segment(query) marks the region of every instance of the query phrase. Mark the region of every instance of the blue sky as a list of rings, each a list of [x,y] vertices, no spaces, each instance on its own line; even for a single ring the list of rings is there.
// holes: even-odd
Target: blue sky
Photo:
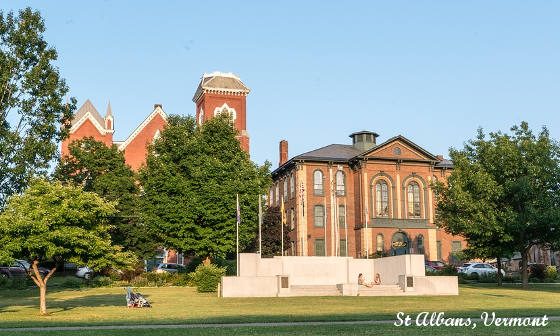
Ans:
[[[161,103],[168,114],[195,114],[195,105],[191,100],[202,74],[216,70],[236,73],[252,91],[247,99],[248,121],[252,159],[259,164],[269,159],[277,167],[279,140],[288,139],[290,157],[332,143],[350,143],[349,134],[362,128],[380,133],[379,142],[401,133],[434,154],[447,154],[449,147],[459,147],[481,127],[487,130],[506,130],[525,119],[534,130],[546,125],[556,139],[560,139],[560,19],[560,3],[549,1],[374,1],[358,2],[324,1],[210,1],[166,1],[158,2],[140,1],[10,1],[0,4],[3,11],[30,6],[40,10],[47,24],[46,38],[59,52],[58,67],[80,105],[89,97],[102,114],[110,98],[115,121],[115,140],[123,140],[151,112],[154,103]]]

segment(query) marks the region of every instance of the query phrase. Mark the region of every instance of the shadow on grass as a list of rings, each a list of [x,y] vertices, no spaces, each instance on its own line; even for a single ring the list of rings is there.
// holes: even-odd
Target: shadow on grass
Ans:
[[[528,291],[535,292],[540,292],[555,293],[560,294],[560,285],[548,284],[529,284],[529,290],[524,290],[521,284],[505,284],[500,287],[496,284],[486,283],[480,283],[478,284],[464,284],[460,286],[460,288],[483,289],[496,289],[497,291],[504,290],[518,290],[524,292]],[[500,296],[505,296],[507,295],[498,295]]]

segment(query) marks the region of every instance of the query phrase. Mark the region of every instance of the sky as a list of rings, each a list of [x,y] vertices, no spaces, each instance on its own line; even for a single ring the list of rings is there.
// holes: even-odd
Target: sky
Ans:
[[[57,64],[79,106],[88,98],[104,116],[109,99],[115,120],[114,140],[124,140],[148,115],[156,103],[162,104],[166,114],[195,115],[195,107],[192,98],[203,73],[219,71],[236,73],[251,90],[247,98],[247,129],[250,135],[251,159],[260,165],[267,159],[277,168],[279,140],[287,139],[290,157],[333,143],[350,144],[349,133],[367,129],[379,133],[378,143],[400,134],[434,154],[448,156],[449,147],[460,148],[481,127],[486,131],[508,131],[511,126],[526,120],[536,132],[546,125],[554,138],[560,139],[560,2],[494,1],[164,1],[22,1],[3,0],[0,6],[3,11],[17,10],[27,6],[40,10],[47,27],[45,38],[59,53]]]

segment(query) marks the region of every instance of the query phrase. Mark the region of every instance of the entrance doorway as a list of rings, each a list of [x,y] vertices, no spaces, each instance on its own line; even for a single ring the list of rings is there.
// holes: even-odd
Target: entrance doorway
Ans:
[[[402,231],[397,231],[399,232],[394,233],[392,237],[391,244],[391,255],[394,256],[402,255],[410,253],[409,252],[410,242],[408,237],[406,233]]]

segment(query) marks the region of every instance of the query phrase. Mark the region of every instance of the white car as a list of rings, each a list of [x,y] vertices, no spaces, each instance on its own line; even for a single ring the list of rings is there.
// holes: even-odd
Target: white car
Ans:
[[[467,275],[479,275],[477,276],[485,275],[494,274],[498,272],[497,268],[489,264],[485,263],[466,263],[463,267],[459,267],[458,270],[459,273],[463,273]],[[501,272],[503,276],[505,276],[505,272],[502,268]]]
[[[85,266],[78,268],[78,269],[75,275],[77,277],[83,278],[87,280],[89,280],[93,274],[93,270],[86,266]]]

